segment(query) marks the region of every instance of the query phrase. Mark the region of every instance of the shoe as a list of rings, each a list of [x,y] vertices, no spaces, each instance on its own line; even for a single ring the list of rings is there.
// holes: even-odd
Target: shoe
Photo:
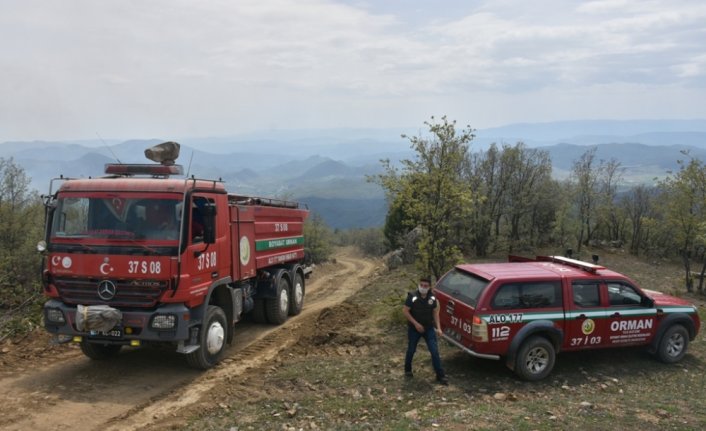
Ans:
[[[449,382],[447,377],[445,376],[438,376],[436,380],[439,384],[446,386],[448,386]]]
[[[404,376],[407,378],[413,378],[413,373],[410,371],[405,371]]]

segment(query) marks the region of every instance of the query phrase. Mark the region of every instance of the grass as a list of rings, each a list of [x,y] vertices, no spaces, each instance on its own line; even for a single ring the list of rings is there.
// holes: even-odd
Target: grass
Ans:
[[[612,349],[560,354],[554,372],[544,381],[530,383],[519,380],[500,362],[476,359],[445,343],[440,344],[442,360],[451,381],[448,387],[436,385],[427,350],[421,342],[414,362],[415,378],[403,378],[403,359],[406,343],[405,327],[399,311],[406,291],[412,289],[414,276],[403,269],[386,273],[347,302],[333,309],[321,318],[315,332],[302,338],[296,346],[273,363],[254,370],[221,394],[213,394],[219,401],[192,418],[186,428],[196,430],[430,430],[503,429],[512,430],[566,430],[617,429],[672,430],[706,429],[706,415],[701,402],[706,398],[706,345],[703,331],[690,346],[689,354],[680,364],[663,365],[640,348]],[[629,275],[646,288],[662,290],[675,289],[673,285],[656,285],[678,279],[679,267],[663,262],[658,264],[638,262],[627,256],[606,256],[605,265]],[[706,320],[703,307],[700,316]]]

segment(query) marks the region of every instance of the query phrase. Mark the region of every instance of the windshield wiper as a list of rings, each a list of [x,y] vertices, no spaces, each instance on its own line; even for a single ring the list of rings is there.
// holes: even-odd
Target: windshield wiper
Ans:
[[[129,239],[130,243],[134,245],[138,246],[147,251],[147,253],[142,252],[144,253],[142,254],[153,255],[157,255],[161,254],[159,251],[147,245],[137,242],[138,240],[133,239]]]

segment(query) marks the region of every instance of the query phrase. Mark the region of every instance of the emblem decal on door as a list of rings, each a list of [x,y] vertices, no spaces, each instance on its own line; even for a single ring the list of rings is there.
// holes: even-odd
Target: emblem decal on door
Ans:
[[[240,261],[242,265],[248,265],[250,258],[250,247],[249,240],[246,236],[242,236],[239,243],[240,257]]]

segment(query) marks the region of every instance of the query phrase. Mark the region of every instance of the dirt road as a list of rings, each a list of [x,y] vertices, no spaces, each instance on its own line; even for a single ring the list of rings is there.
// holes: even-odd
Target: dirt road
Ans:
[[[30,358],[3,370],[0,384],[0,430],[112,430],[139,429],[168,420],[183,408],[197,402],[224,379],[229,381],[247,372],[249,368],[265,364],[305,335],[321,311],[342,302],[367,283],[376,268],[376,263],[355,257],[349,252],[343,252],[337,258],[337,264],[329,264],[317,270],[308,282],[303,312],[280,326],[261,325],[245,322],[236,325],[235,339],[221,364],[212,370],[201,372],[187,368],[183,357],[171,351],[155,348],[127,349],[112,361],[92,361],[86,358],[75,348],[56,349],[51,355],[38,358]]]

